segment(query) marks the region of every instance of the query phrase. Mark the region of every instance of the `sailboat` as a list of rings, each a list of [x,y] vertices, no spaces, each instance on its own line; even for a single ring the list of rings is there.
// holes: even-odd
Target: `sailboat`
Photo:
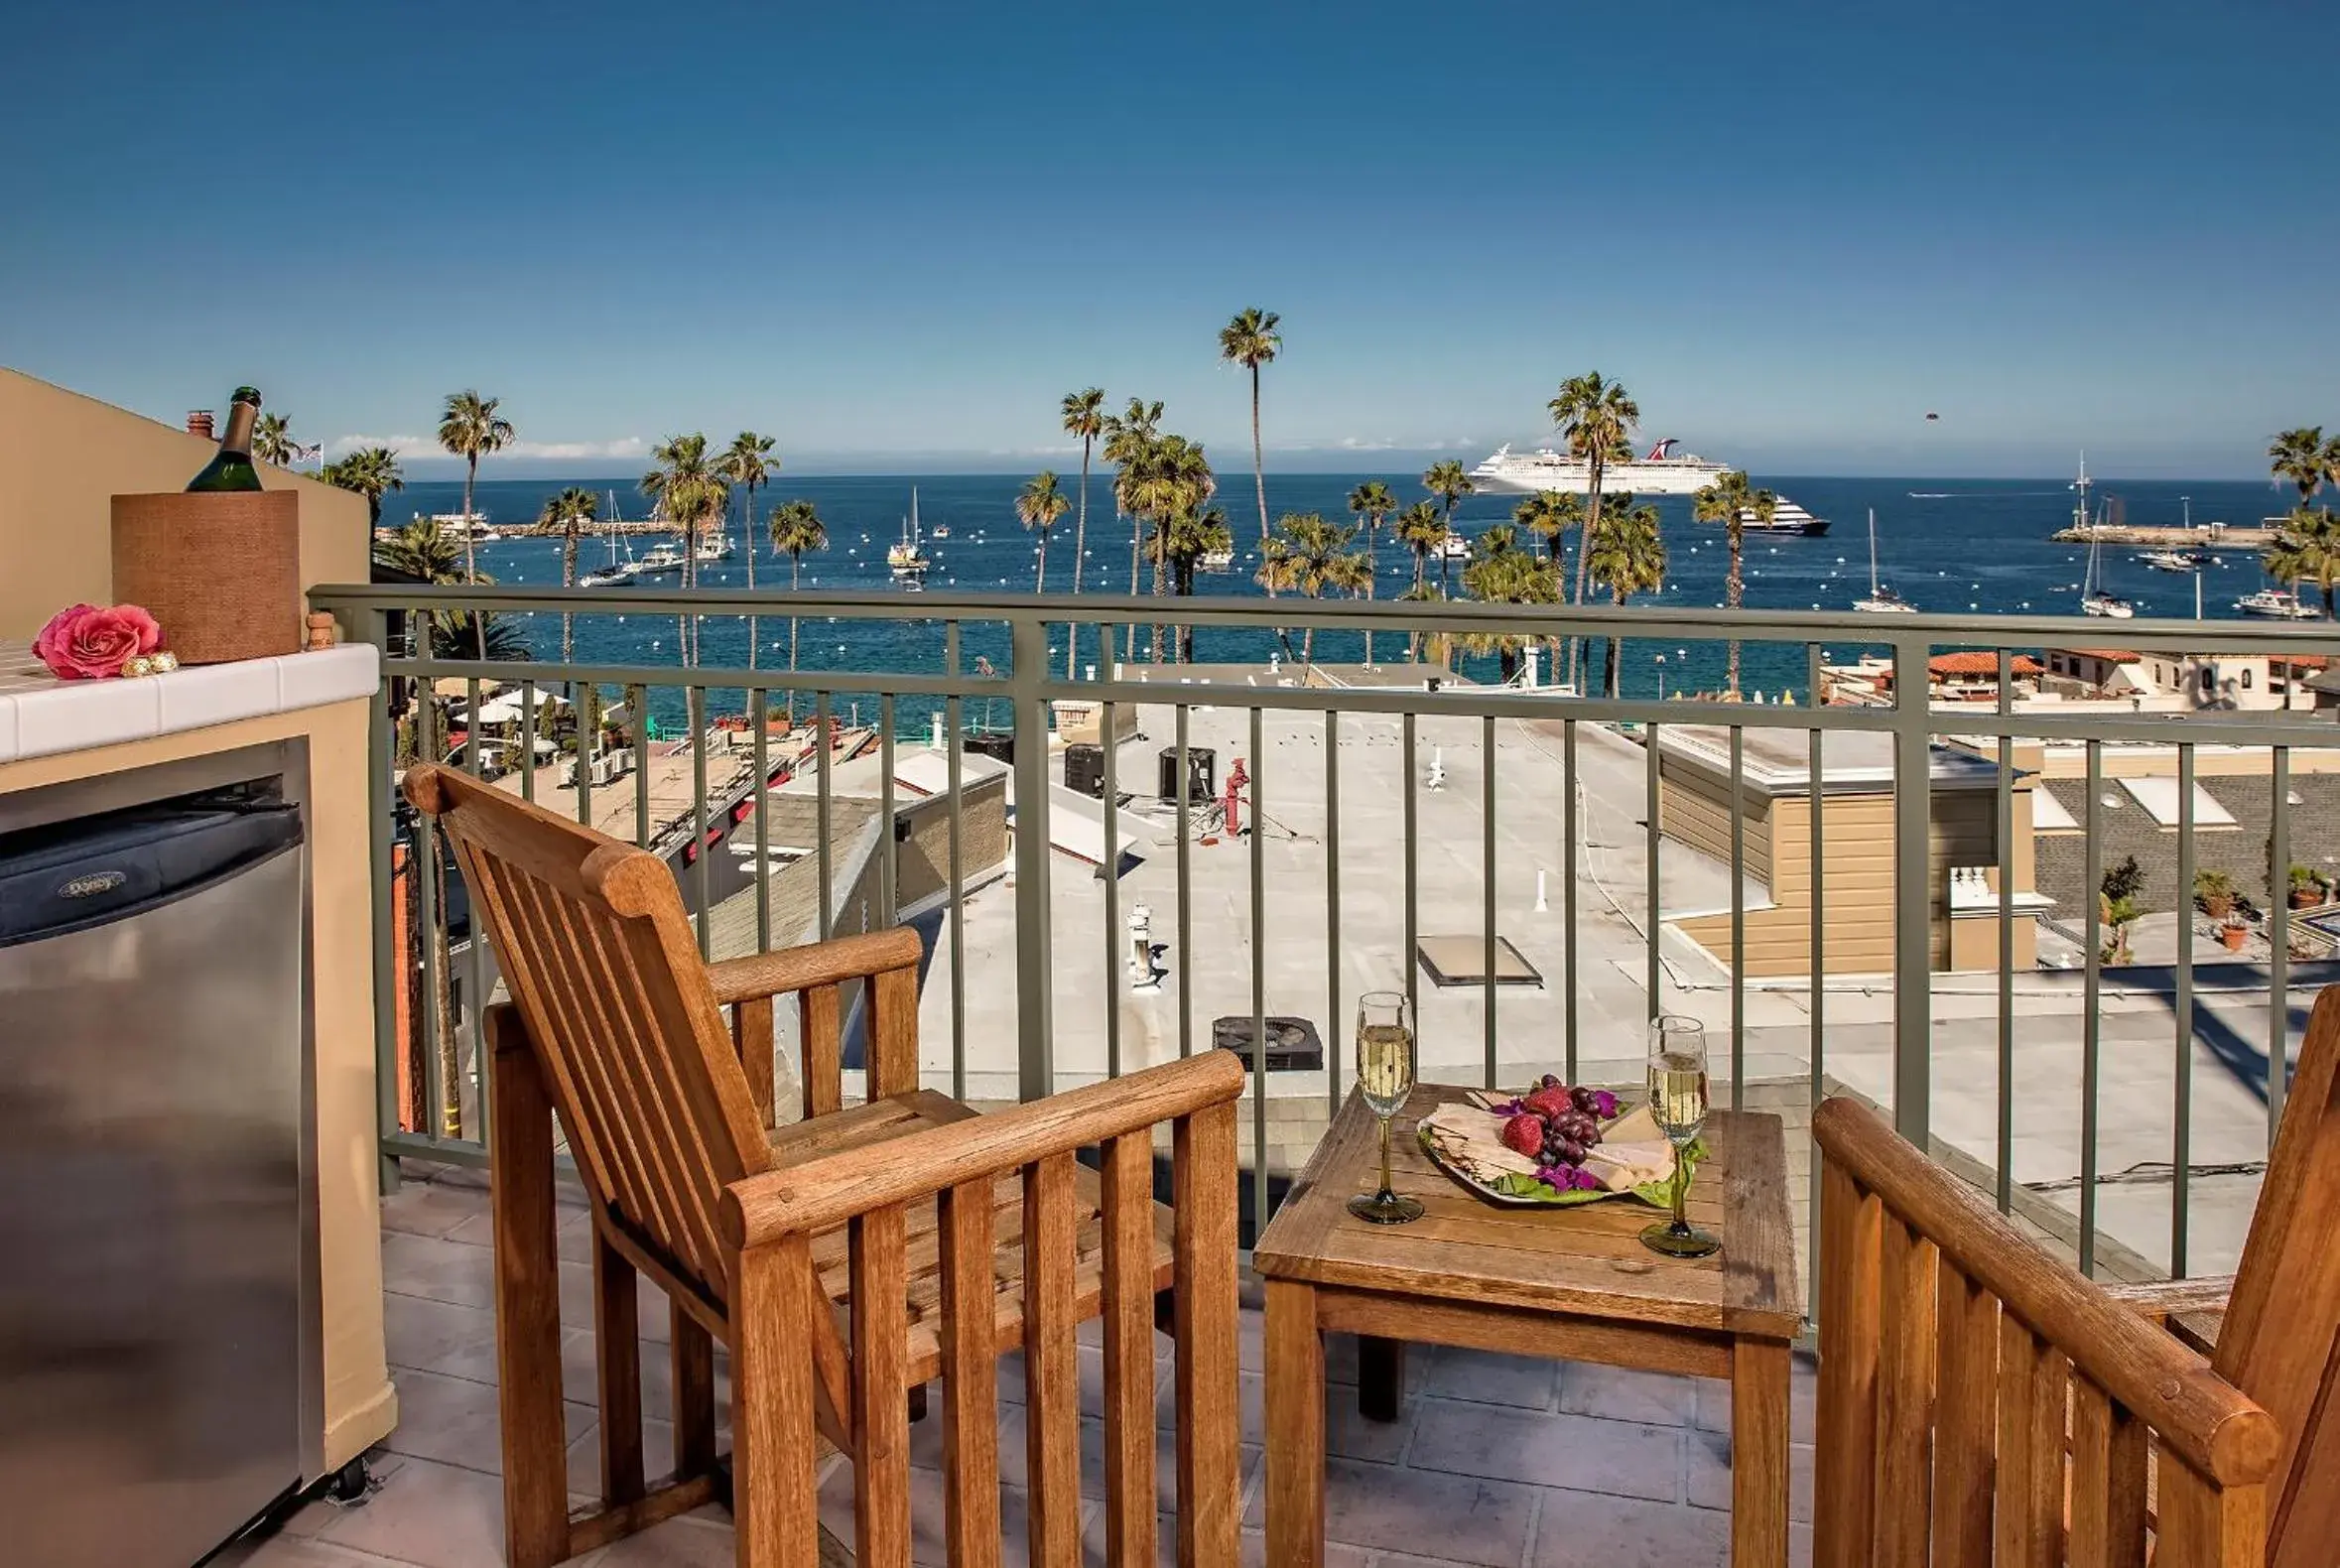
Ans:
[[[922,550],[918,508],[918,492],[914,485],[910,513],[904,522],[901,540],[888,547],[886,559],[889,569],[896,578],[916,578],[928,570],[932,563]]]
[[[1856,600],[1853,607],[1856,611],[1879,613],[1915,613],[1915,606],[1903,599],[1891,587],[1881,584],[1879,576],[1875,515],[1872,507],[1868,513],[1870,560],[1870,590],[1866,597]]]
[[[604,535],[608,551],[608,565],[585,575],[580,581],[581,587],[593,588],[622,585],[639,574],[639,567],[633,558],[629,543],[625,545],[621,559],[619,527],[622,521],[614,489],[607,491],[609,511]]]
[[[2080,607],[2085,615],[2107,618],[2132,618],[2136,612],[2133,603],[2108,591],[2101,562],[2101,545],[2110,519],[2100,514],[2092,526],[2088,505],[2088,493],[2092,482],[2087,475],[2083,454],[2074,487],[2078,497],[2075,510],[2075,529],[2088,537],[2089,543]]]

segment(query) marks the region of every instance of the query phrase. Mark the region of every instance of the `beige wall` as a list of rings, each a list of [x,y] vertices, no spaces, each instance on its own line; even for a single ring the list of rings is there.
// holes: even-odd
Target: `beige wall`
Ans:
[[[1826,974],[1886,974],[1893,968],[1893,798],[1888,794],[1826,796],[1822,810],[1822,934]],[[1745,917],[1746,969],[1750,978],[1803,976],[1810,972],[1811,865],[1809,798],[1798,796],[1762,801],[1751,796],[1747,841],[1751,867],[1755,866],[1758,841],[1765,851],[1757,874],[1769,888],[1773,908],[1749,911]],[[1952,867],[1996,864],[1996,795],[1988,791],[1945,791],[1933,795],[1929,865],[1934,904],[1929,956],[1933,968],[1997,967],[1996,920],[1985,949],[1966,939],[1953,944],[1946,903]],[[1727,863],[1730,855],[1726,785],[1688,776],[1661,780],[1660,828]],[[2034,887],[2029,781],[2018,779],[2014,795],[2014,869],[2017,892]],[[1728,964],[1731,947],[1728,913],[1679,920],[1682,932]],[[2031,963],[2033,922],[2017,921],[2017,967]]]
[[[324,1317],[325,1461],[328,1470],[342,1465],[391,1431],[397,1410],[385,1364],[378,1209],[366,729],[369,702],[354,701],[92,750],[0,764],[0,794],[302,735],[309,736],[313,894],[318,1194]]]
[[[76,601],[110,602],[110,499],[113,494],[180,491],[215,451],[214,442],[0,367],[0,639],[29,639],[56,610]],[[261,464],[264,487],[297,489],[301,496],[301,584],[364,582],[368,569],[367,509],[363,497]]]
[[[908,838],[896,845],[896,907],[906,908],[949,887],[950,811],[947,795],[916,803],[905,803],[897,795],[898,810],[909,820]],[[999,863],[1009,853],[1004,805],[1005,775],[962,788],[961,862],[964,875],[971,877]]]

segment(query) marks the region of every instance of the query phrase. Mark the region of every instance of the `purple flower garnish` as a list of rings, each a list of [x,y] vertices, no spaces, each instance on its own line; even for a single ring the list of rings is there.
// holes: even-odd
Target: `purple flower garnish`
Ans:
[[[1493,1113],[1506,1117],[1515,1116],[1524,1111],[1524,1103],[1519,1099],[1516,1098],[1490,1108]]]
[[[1598,1178],[1581,1166],[1540,1166],[1535,1175],[1546,1184],[1560,1192],[1575,1190],[1599,1190],[1602,1185]]]
[[[1619,1104],[1615,1094],[1606,1090],[1595,1090],[1594,1095],[1594,1110],[1597,1116],[1604,1119],[1611,1119],[1617,1117],[1619,1111]]]

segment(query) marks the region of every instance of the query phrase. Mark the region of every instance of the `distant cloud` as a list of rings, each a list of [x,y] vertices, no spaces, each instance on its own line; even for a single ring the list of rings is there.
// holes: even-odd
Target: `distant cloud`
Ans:
[[[647,455],[648,443],[638,436],[598,442],[545,442],[515,441],[498,456],[529,459],[576,460],[602,458],[637,458]],[[389,435],[349,434],[325,443],[326,455],[337,457],[360,448],[385,447],[403,458],[437,458],[449,456],[434,437],[401,434]]]

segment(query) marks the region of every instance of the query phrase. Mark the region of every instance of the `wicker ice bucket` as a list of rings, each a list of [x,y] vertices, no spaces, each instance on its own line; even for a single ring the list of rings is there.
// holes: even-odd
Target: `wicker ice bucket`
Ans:
[[[159,621],[167,648],[185,665],[211,664],[294,653],[303,647],[303,604],[299,569],[299,497],[291,490],[255,492],[131,494],[112,497],[112,594],[115,601],[142,605]]]

